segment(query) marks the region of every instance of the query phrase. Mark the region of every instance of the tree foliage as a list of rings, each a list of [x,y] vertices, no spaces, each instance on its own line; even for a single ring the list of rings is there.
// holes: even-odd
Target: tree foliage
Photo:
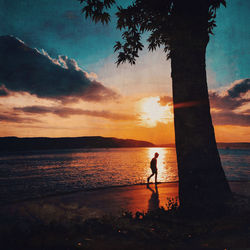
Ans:
[[[119,52],[118,56],[117,65],[121,63],[128,62],[131,64],[135,64],[137,58],[140,50],[142,50],[144,46],[141,41],[142,34],[145,33],[148,35],[147,42],[148,40],[148,48],[151,52],[162,45],[167,55],[168,60],[171,56],[171,49],[176,38],[176,19],[174,13],[175,5],[185,3],[185,4],[190,3],[196,4],[201,3],[206,5],[208,12],[207,14],[206,27],[207,34],[213,34],[213,29],[216,25],[215,21],[216,15],[216,10],[222,5],[226,6],[225,0],[194,0],[184,1],[178,0],[138,0],[130,1],[131,3],[125,8],[116,5],[116,0],[78,0],[84,5],[82,11],[86,18],[91,18],[95,23],[100,22],[103,24],[107,24],[111,21],[110,10],[113,6],[117,8],[117,28],[123,32],[122,35],[123,42],[117,41],[114,47],[115,52]],[[192,13],[189,14],[187,8],[187,15],[190,15],[190,19],[192,19]]]

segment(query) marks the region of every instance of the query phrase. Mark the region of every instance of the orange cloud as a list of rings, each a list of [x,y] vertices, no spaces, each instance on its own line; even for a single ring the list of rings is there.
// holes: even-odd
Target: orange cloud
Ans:
[[[14,108],[15,111],[21,111],[25,113],[36,114],[54,114],[61,117],[68,117],[74,115],[84,115],[88,116],[99,117],[112,120],[136,120],[136,116],[134,115],[117,113],[113,113],[109,111],[101,110],[102,111],[92,110],[85,110],[77,108],[60,107],[36,106],[25,106],[27,107],[18,108]]]

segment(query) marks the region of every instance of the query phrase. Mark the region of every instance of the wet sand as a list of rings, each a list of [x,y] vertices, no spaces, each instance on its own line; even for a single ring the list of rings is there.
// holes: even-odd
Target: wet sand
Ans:
[[[93,217],[99,217],[103,215],[118,215],[125,211],[130,211],[134,213],[137,211],[146,212],[149,210],[153,210],[159,207],[166,207],[167,202],[167,198],[178,198],[178,182],[172,183],[161,183],[157,185],[157,191],[154,184],[150,184],[148,189],[146,184],[118,187],[113,187],[95,190],[86,191],[37,199],[7,205],[0,207],[0,214],[10,221],[20,218],[27,218],[27,220],[49,223],[52,221],[57,221],[80,218],[78,220],[84,220]],[[239,195],[246,196],[250,196],[250,182],[229,182],[233,192]]]

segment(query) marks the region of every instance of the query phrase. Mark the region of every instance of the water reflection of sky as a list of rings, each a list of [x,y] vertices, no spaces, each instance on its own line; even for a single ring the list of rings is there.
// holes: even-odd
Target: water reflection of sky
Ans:
[[[89,149],[48,151],[43,153],[39,152],[34,152],[24,155],[12,155],[0,157],[0,174],[4,189],[4,191],[0,196],[8,198],[12,195],[29,197],[33,197],[61,192],[68,192],[78,190],[109,186],[125,185],[145,183],[147,178],[151,173],[150,162],[155,152],[159,152],[158,165],[158,182],[169,182],[178,180],[177,173],[175,150],[174,148],[117,148],[115,149]]]
[[[34,197],[46,195],[100,187],[127,185],[146,182],[147,178],[151,173],[150,162],[154,156],[155,152],[159,152],[158,163],[158,182],[170,182],[178,180],[176,157],[175,148],[117,148],[115,149],[91,149],[63,150],[40,152],[33,152],[22,154],[0,156],[0,174],[1,188],[0,199],[13,199],[21,197]],[[249,163],[250,159],[249,150],[230,150],[226,149],[220,151],[222,162],[226,175],[229,180],[250,180]]]

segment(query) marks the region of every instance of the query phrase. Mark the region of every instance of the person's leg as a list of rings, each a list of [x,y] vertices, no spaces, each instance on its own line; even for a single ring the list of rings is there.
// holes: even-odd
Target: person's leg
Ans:
[[[157,183],[157,171],[155,174],[155,183]]]
[[[148,184],[150,179],[154,174],[153,172],[147,179]]]

